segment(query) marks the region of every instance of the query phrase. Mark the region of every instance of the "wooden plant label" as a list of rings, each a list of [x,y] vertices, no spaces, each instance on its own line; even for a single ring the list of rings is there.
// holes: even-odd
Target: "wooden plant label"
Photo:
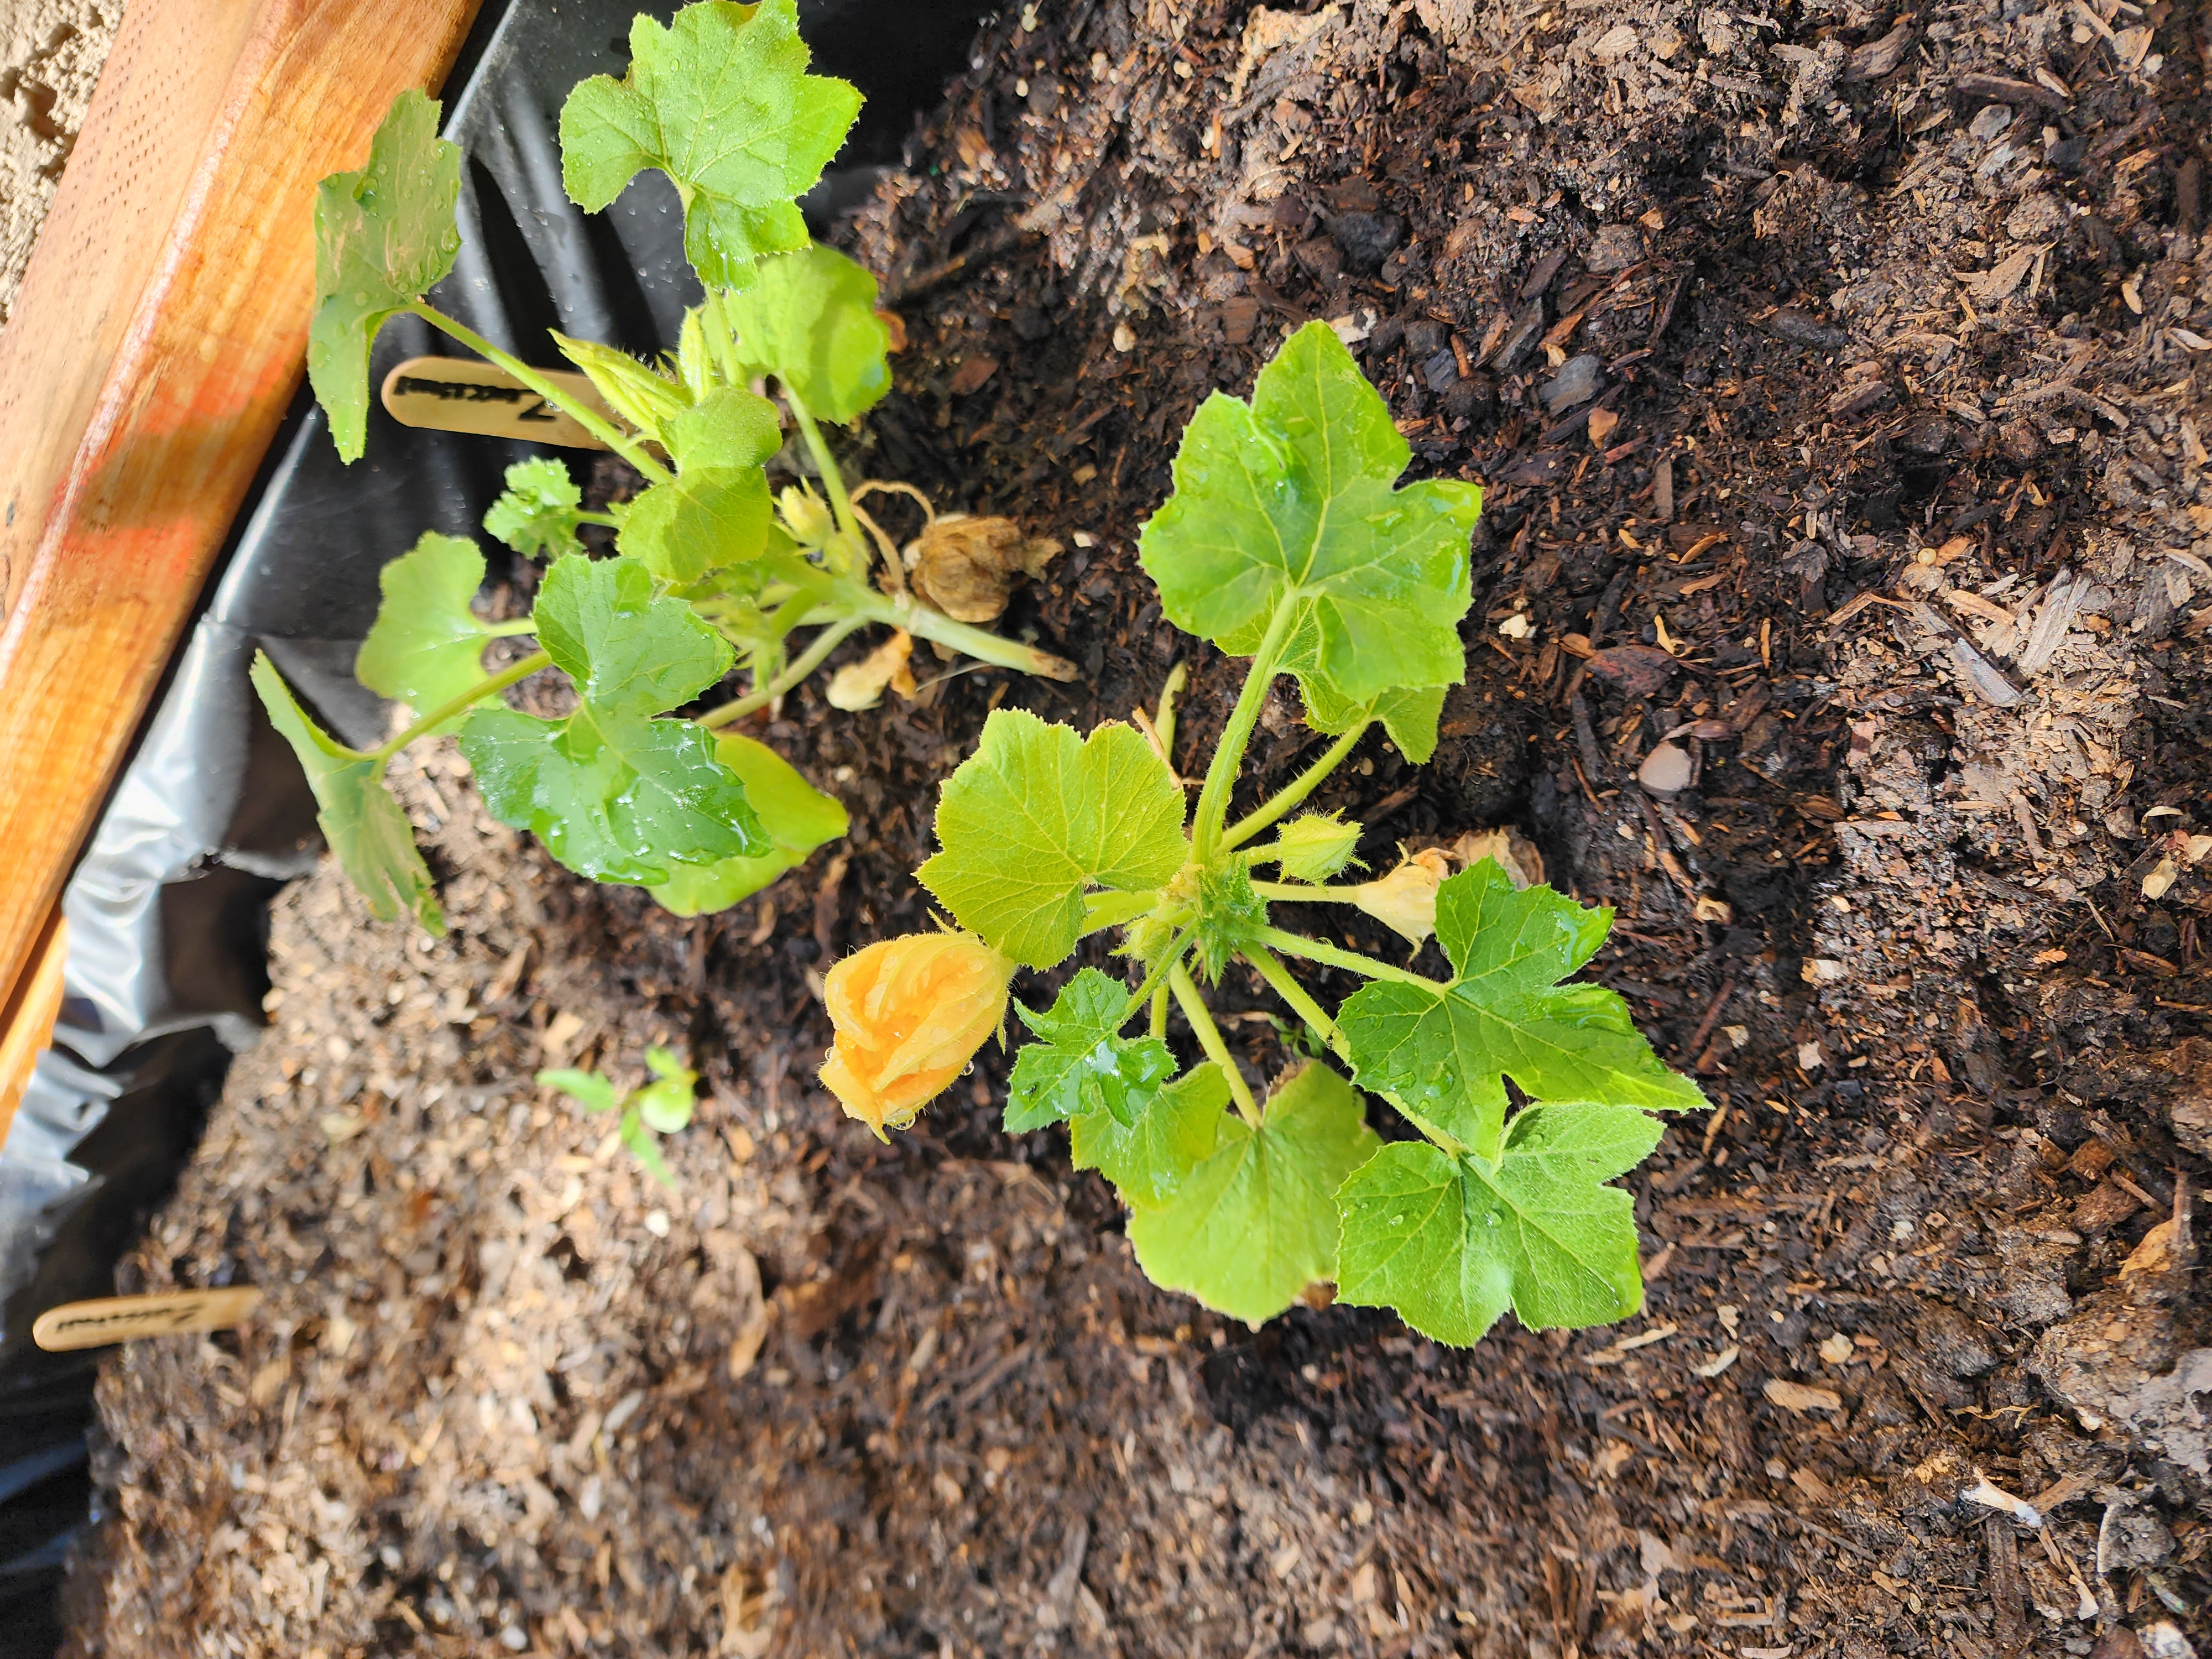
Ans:
[[[567,447],[602,450],[608,447],[578,422],[494,364],[477,360],[425,356],[402,362],[386,376],[380,395],[384,409],[404,425],[445,431],[529,441]],[[614,418],[586,377],[580,373],[545,370],[544,378],[610,421]]]
[[[39,1316],[33,1327],[33,1340],[40,1349],[50,1352],[84,1349],[155,1336],[211,1331],[237,1325],[248,1317],[262,1297],[259,1289],[246,1286],[177,1291],[82,1301],[52,1308]]]

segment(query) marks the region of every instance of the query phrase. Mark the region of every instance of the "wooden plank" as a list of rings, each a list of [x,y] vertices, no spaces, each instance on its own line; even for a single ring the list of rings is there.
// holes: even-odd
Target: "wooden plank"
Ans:
[[[3,1144],[39,1054],[48,1048],[63,1000],[67,927],[58,905],[52,908],[35,941],[27,970],[18,977],[13,994],[0,1003],[0,1144]]]
[[[128,9],[0,343],[0,988],[15,984],[102,802],[179,633],[301,375],[313,283],[312,192],[319,177],[363,162],[374,130],[398,90],[439,84],[474,16],[474,0],[136,0]]]

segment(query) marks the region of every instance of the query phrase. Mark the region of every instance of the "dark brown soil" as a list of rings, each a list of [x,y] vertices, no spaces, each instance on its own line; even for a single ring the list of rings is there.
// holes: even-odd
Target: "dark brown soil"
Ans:
[[[137,1282],[267,1285],[263,1320],[238,1336],[126,1350],[105,1379],[115,1514],[76,1578],[88,1652],[462,1652],[664,1654],[1811,1654],[2174,1653],[2206,1632],[2208,1307],[2190,1277],[2212,1122],[2204,910],[2211,515],[2203,442],[2212,254],[2201,257],[2203,24],[2193,7],[1783,7],[1772,15],[1590,0],[1549,10],[1352,0],[1303,15],[1160,0],[1074,0],[990,26],[970,74],[853,231],[911,338],[860,465],[1066,543],[1068,556],[1006,619],[1083,665],[1077,686],[963,673],[911,704],[832,719],[810,690],[765,734],[851,805],[853,836],[731,916],[680,923],[630,891],[586,888],[483,818],[450,756],[405,780],[448,878],[448,942],[371,928],[328,869],[281,907],[272,1038],[241,1063],[185,1187],[134,1262]],[[1063,1139],[999,1133],[1000,1058],[883,1148],[816,1089],[821,967],[866,939],[919,927],[933,793],[993,705],[1088,724],[1151,703],[1170,665],[1188,660],[1185,769],[1219,730],[1237,671],[1168,629],[1133,556],[1183,420],[1213,386],[1242,392],[1288,325],[1340,319],[1429,472],[1485,482],[1468,672],[1426,769],[1370,741],[1325,798],[1370,825],[1369,853],[1507,823],[1534,839],[1555,884],[1620,910],[1597,971],[1717,1101],[1634,1176],[1650,1306],[1623,1328],[1439,1349],[1371,1312],[1298,1310],[1255,1334],[1146,1285],[1103,1185],[1068,1170]],[[633,1072],[652,1040],[686,1046],[712,1088],[664,1195],[528,1075],[554,1060]],[[1279,777],[1312,743],[1285,702],[1264,721],[1259,772]],[[1547,404],[1546,383],[1587,352],[1604,382],[1595,403]],[[1691,787],[1655,796],[1636,777],[1662,742],[1687,750]],[[1270,1024],[1233,1028],[1258,1069],[1281,1063]],[[1984,1500],[2000,1491],[2038,1505],[2040,1528]]]

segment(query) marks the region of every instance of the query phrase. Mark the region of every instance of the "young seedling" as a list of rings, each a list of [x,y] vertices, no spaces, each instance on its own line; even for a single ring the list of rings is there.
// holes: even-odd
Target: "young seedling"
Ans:
[[[580,207],[602,210],[643,169],[665,172],[684,202],[686,252],[705,289],[667,362],[649,366],[602,344],[553,336],[617,418],[611,420],[425,301],[456,258],[459,149],[436,137],[439,106],[416,91],[397,99],[362,169],[325,179],[316,202],[319,300],[311,326],[308,374],[341,456],[356,460],[365,448],[370,348],[383,322],[404,313],[426,321],[563,410],[634,467],[648,486],[631,501],[590,512],[564,464],[538,459],[514,465],[484,527],[520,554],[550,560],[528,618],[490,624],[471,609],[486,568],[472,540],[432,532],[382,572],[383,604],[356,664],[363,684],[416,710],[415,722],[376,749],[353,750],[319,730],[264,656],[252,670],[257,690],[310,774],[326,837],[380,920],[410,912],[433,933],[443,929],[432,879],[384,776],[392,756],[419,738],[453,732],[493,817],[534,834],[569,868],[602,881],[637,883],[684,915],[733,904],[846,829],[843,811],[775,757],[727,729],[791,691],[854,633],[877,625],[1006,668],[1072,678],[1066,662],[948,615],[908,592],[898,551],[856,500],[896,485],[846,486],[821,424],[856,421],[890,386],[874,277],[838,252],[810,243],[797,203],[842,144],[861,100],[848,83],[809,73],[793,0],[702,0],[662,23],[637,17],[626,77],[594,76],[574,89],[560,118],[564,182]],[[564,719],[544,720],[509,708],[501,693],[548,667],[568,676],[577,705]],[[771,495],[765,466],[784,446],[787,415],[822,485]],[[492,640],[528,635],[538,647],[493,673],[483,663]],[[712,692],[736,668],[747,689],[691,718],[664,718]],[[577,531],[588,523],[614,532],[615,557],[587,558]]]
[[[651,1177],[672,1191],[677,1185],[659,1150],[659,1139],[687,1128],[694,1114],[697,1076],[665,1048],[649,1048],[645,1060],[653,1080],[633,1091],[622,1091],[599,1073],[566,1068],[545,1069],[535,1073],[536,1084],[565,1093],[589,1114],[618,1113],[617,1133]]]
[[[1089,734],[1002,709],[944,788],[935,824],[941,848],[918,875],[963,932],[886,941],[833,968],[826,985],[836,1036],[823,1081],[878,1133],[907,1124],[1000,1024],[1014,971],[1055,968],[1089,935],[1116,933],[1136,985],[1085,967],[1043,1009],[1012,1005],[1033,1037],[1014,1064],[1004,1122],[1014,1133],[1067,1121],[1075,1164],[1103,1171],[1129,1206],[1128,1238],[1153,1281],[1257,1324],[1326,1280],[1343,1302],[1387,1306],[1440,1342],[1473,1344],[1510,1308],[1529,1328],[1605,1323],[1634,1313],[1643,1300],[1630,1194],[1606,1184],[1644,1159],[1662,1133],[1656,1114],[1705,1104],[1696,1085],[1662,1066],[1613,991],[1570,979],[1601,947],[1612,919],[1540,885],[1522,890],[1489,858],[1454,876],[1438,854],[1417,855],[1376,880],[1346,880],[1362,826],[1300,808],[1375,724],[1414,763],[1433,753],[1443,690],[1465,672],[1457,625],[1470,605],[1469,537],[1480,506],[1475,486],[1442,480],[1395,487],[1411,452],[1334,332],[1316,322],[1291,335],[1244,403],[1217,392],[1194,416],[1174,464],[1174,494],[1141,533],[1140,557],[1172,622],[1250,665],[1192,811],[1174,771],[1172,695],[1146,730],[1110,723]],[[1255,971],[1328,1060],[1298,1058],[1272,1090],[1255,1090],[1223,1038],[1203,992],[1235,963]],[[1296,680],[1310,725],[1335,740],[1294,781],[1240,818],[1229,810],[1251,734],[1277,678]],[[1449,971],[1431,977],[1278,923],[1329,905],[1358,907],[1418,943],[1435,933]],[[1368,981],[1330,1012],[1300,978],[1322,966]],[[1385,1143],[1368,1127],[1363,1091],[1386,1101],[1419,1136]],[[1186,1069],[1167,1042],[1170,1005],[1180,1010],[1204,1058]]]

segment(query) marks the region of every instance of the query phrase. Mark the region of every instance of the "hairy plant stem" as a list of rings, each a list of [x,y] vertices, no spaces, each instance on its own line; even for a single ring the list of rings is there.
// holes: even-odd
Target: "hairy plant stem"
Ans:
[[[1149,1033],[1153,1037],[1164,1040],[1166,1034],[1166,1021],[1169,1000],[1169,988],[1164,983],[1155,988],[1152,996],[1148,1024]]]
[[[1340,736],[1316,763],[1245,818],[1225,830],[1221,842],[1224,850],[1234,850],[1304,802],[1351,752],[1372,722],[1364,720]]]
[[[1255,892],[1267,900],[1287,902],[1356,903],[1356,888],[1351,886],[1334,887],[1308,884],[1254,881],[1251,884]]]
[[[1079,677],[1076,667],[1064,659],[974,626],[956,621],[904,594],[889,597],[852,583],[850,594],[842,594],[831,603],[849,607],[849,614],[884,623],[945,645],[979,660],[1057,680],[1072,681]]]
[[[1205,1054],[1222,1069],[1239,1112],[1249,1126],[1257,1130],[1262,1119],[1250,1089],[1227,1047],[1220,1031],[1187,970],[1178,960],[1168,974],[1168,985],[1189,1021]]]
[[[514,637],[533,635],[538,631],[532,618],[525,617],[484,624],[486,637],[496,638]]]
[[[1185,686],[1188,678],[1188,663],[1178,660],[1172,667],[1163,683],[1159,696],[1154,728],[1162,750],[1162,757],[1172,772],[1174,768],[1173,753],[1176,726],[1176,700]]]
[[[786,381],[781,386],[809,453],[821,477],[836,526],[861,562],[860,573],[864,575],[869,558],[870,544],[861,530],[843,480],[819,427],[794,389]],[[895,559],[886,563],[894,586],[903,591],[903,575]]]
[[[619,530],[623,520],[611,514],[580,509],[574,514],[578,524],[591,524]]]
[[[772,679],[743,696],[699,716],[697,723],[713,731],[762,708],[797,685],[822,664],[842,641],[866,624],[866,617],[848,617],[823,628],[800,655]]]
[[[702,309],[702,330],[714,360],[715,367],[725,385],[739,386],[744,384],[739,370],[734,337],[727,319],[724,291],[718,289],[708,289]]]
[[[380,762],[386,761],[405,746],[482,699],[491,696],[552,664],[549,653],[539,651],[528,656],[418,717],[413,724],[378,748],[367,752],[368,757]]]
[[[1183,957],[1195,933],[1194,924],[1177,936],[1169,949],[1152,968],[1140,985],[1130,994],[1123,1012],[1115,1028],[1117,1031],[1148,1002],[1156,1002],[1160,993],[1164,990],[1168,975],[1181,970]]]
[[[1239,950],[1282,1000],[1327,1042],[1332,1052],[1348,1066],[1352,1064],[1349,1044],[1340,1027],[1294,979],[1279,957],[1262,945],[1247,940]]]
[[[674,475],[648,453],[637,438],[623,433],[592,410],[575,404],[550,380],[465,325],[419,300],[409,302],[408,310],[497,366],[556,407],[562,409],[592,435],[621,455],[653,483],[667,483]]]
[[[1148,914],[1158,905],[1160,895],[1156,889],[1133,892],[1101,891],[1085,896],[1085,916],[1082,930],[1083,937],[1115,926],[1124,926]]]
[[[1286,956],[1304,958],[1346,969],[1368,977],[1419,986],[1439,993],[1447,988],[1443,984],[1384,962],[1274,927],[1256,929],[1252,938]]]
[[[1278,605],[1253,656],[1245,682],[1207,769],[1196,814],[1194,854],[1200,866],[1210,866],[1221,847],[1222,828],[1228,804],[1252,731],[1265,704],[1284,646],[1287,641],[1297,610],[1294,598],[1287,595]]]

